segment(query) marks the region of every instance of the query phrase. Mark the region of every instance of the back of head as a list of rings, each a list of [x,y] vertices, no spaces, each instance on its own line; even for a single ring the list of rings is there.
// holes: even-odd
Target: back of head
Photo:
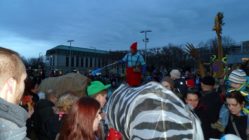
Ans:
[[[93,129],[90,129],[94,127],[93,126],[94,120],[98,111],[100,108],[100,104],[95,99],[88,97],[83,97],[78,100],[78,101],[74,103],[67,116],[62,126],[60,133],[59,140],[78,139],[85,139],[90,140],[95,139]]]
[[[7,79],[12,77],[13,78],[18,81],[19,83],[21,79],[21,75],[26,72],[25,66],[24,65],[18,53],[14,52],[14,51],[4,48],[0,47],[0,88],[3,84],[3,81],[4,83]]]
[[[237,70],[233,70],[230,74],[228,78],[230,82],[237,83],[238,84],[242,84],[246,82],[246,76],[247,76],[245,72],[241,69],[235,69]]]
[[[69,108],[70,109],[74,102],[76,102],[78,99],[78,97],[69,92],[66,93],[61,95],[58,99],[57,104],[56,102],[56,106],[60,111],[67,112],[68,112]]]
[[[211,76],[206,76],[201,79],[201,83],[208,86],[214,86],[215,84],[215,79]]]
[[[11,50],[4,48],[0,47],[0,97],[7,101],[8,102],[15,104],[19,103],[20,100],[24,90],[24,81],[26,77],[26,70],[24,65],[19,55],[15,52]]]

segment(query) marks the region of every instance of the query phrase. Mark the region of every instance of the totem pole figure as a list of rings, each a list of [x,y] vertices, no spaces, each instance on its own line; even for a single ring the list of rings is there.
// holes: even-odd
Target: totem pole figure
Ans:
[[[224,74],[225,61],[226,57],[225,58],[223,54],[222,41],[222,35],[221,37],[222,31],[222,25],[224,25],[223,20],[223,13],[219,12],[218,12],[215,18],[215,23],[213,29],[216,33],[217,34],[218,48],[218,52],[217,57],[213,58],[212,71],[213,69],[213,76],[216,78],[223,78]],[[215,59],[217,60],[214,60]]]

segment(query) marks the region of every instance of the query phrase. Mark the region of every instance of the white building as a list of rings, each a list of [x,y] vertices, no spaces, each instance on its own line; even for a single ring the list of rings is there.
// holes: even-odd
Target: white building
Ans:
[[[92,69],[102,67],[108,64],[110,61],[108,57],[109,52],[107,51],[86,48],[72,47],[63,45],[59,45],[49,50],[47,50],[46,55],[49,63],[48,65],[48,69],[49,71],[54,70],[60,70],[64,73],[66,73],[75,70],[85,73]]]

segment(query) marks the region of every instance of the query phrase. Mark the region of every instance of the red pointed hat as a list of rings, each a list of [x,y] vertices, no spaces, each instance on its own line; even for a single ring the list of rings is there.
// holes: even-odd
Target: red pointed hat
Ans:
[[[137,42],[134,42],[130,47],[130,49],[137,50]]]

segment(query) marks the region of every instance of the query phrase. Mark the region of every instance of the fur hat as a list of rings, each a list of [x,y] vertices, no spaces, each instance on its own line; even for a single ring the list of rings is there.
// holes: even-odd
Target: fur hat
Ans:
[[[230,74],[228,78],[230,82],[241,84],[246,82],[246,76],[247,76],[245,72],[244,71],[240,69],[235,69],[237,70],[233,70]]]

